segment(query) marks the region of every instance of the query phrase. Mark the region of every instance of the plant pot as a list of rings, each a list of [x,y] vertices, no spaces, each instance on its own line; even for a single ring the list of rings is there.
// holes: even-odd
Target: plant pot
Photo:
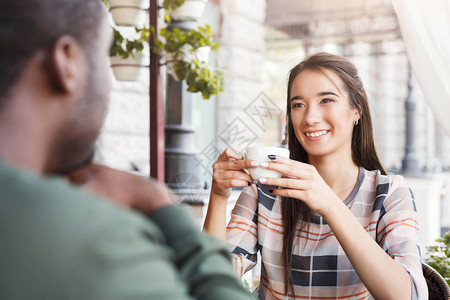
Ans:
[[[121,26],[138,26],[145,21],[145,12],[143,8],[145,3],[144,0],[109,0],[110,10],[111,15],[116,25]]]
[[[134,57],[130,56],[126,59],[119,56],[110,57],[111,67],[115,78],[119,81],[136,81],[138,78],[142,67],[143,55],[142,53],[137,53]]]
[[[204,11],[207,0],[185,0],[185,1],[181,6],[169,13],[171,19],[178,21],[186,21],[191,20],[195,21],[199,19]]]

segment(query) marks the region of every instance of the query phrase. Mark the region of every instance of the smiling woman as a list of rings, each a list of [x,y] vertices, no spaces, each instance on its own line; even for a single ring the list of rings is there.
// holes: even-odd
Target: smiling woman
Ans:
[[[253,179],[241,170],[254,164],[229,149],[225,150],[214,165],[213,182],[205,229],[215,236],[226,238],[231,250],[236,271],[241,276],[256,264],[256,253],[260,252],[262,259],[261,278],[259,298],[266,299],[426,299],[427,292],[416,241],[418,230],[417,216],[413,197],[402,176],[388,176],[377,155],[374,143],[368,100],[363,85],[353,64],[345,58],[327,53],[318,53],[306,59],[291,70],[288,82],[287,107],[290,159],[269,154],[271,162],[260,166],[285,174],[282,178],[260,178],[258,183],[244,188],[232,212],[230,223],[225,227],[226,201],[232,186],[244,186]]]
[[[327,152],[329,158],[331,154],[344,158],[350,152],[351,138],[353,123],[359,119],[359,113],[357,108],[351,106],[348,100],[348,94],[343,83],[335,73],[327,70],[320,71],[310,70],[305,70],[298,75],[293,81],[290,89],[292,97],[289,100],[291,113],[290,116],[296,137],[309,155],[310,160]]]

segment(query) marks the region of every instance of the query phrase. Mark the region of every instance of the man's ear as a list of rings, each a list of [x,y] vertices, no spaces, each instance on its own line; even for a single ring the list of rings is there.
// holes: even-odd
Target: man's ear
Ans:
[[[84,54],[83,50],[77,41],[73,38],[69,36],[63,36],[58,39],[53,46],[49,60],[49,64],[51,77],[50,80],[53,87],[58,91],[64,93],[72,93],[78,89],[84,72],[85,65],[83,60]]]

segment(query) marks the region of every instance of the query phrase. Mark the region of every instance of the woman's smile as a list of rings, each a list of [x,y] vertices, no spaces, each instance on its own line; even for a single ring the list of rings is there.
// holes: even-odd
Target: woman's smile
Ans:
[[[311,131],[305,132],[305,135],[311,140],[317,140],[321,139],[321,138],[329,133],[329,130],[320,130],[316,131]]]

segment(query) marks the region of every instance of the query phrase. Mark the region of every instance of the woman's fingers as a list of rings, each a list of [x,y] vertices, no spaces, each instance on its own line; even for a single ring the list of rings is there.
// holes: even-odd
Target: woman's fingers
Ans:
[[[241,160],[243,157],[242,153],[239,152],[239,151],[231,149],[232,148],[227,148],[219,155],[218,160],[226,161],[230,159]]]
[[[218,184],[225,186],[232,187],[245,187],[250,185],[251,183],[249,185],[249,181],[237,179],[228,179],[224,180],[218,180],[217,183]]]
[[[233,187],[243,187],[251,184],[253,181],[252,177],[244,171],[244,169],[255,168],[259,166],[259,162],[248,160],[242,160],[242,154],[231,149],[227,148],[220,154],[218,159],[213,165],[213,182],[217,182],[217,187],[221,189],[227,189]]]
[[[272,159],[271,162],[261,163],[261,167],[280,172],[288,177],[303,178],[310,178],[317,172],[313,166],[305,163],[300,162],[279,156],[275,156],[275,159]]]
[[[213,165],[213,169],[214,171],[221,170],[241,170],[247,168],[254,168],[258,166],[258,164],[256,161],[246,160],[238,160],[230,159],[228,160],[220,160],[216,161]]]
[[[249,160],[243,160],[243,155],[238,151],[234,150],[230,148],[226,148],[219,156],[217,160],[213,165],[213,169],[234,170],[240,170],[246,168],[253,168],[258,166],[257,162]]]
[[[306,191],[300,190],[282,189],[274,189],[271,193],[276,196],[293,198],[298,199],[305,199],[305,197]]]
[[[244,172],[240,171],[218,171],[213,174],[213,178],[215,181],[228,180],[234,179],[248,182],[252,182],[252,179],[250,175]]]
[[[270,185],[277,186],[288,189],[292,189],[305,190],[309,188],[310,188],[310,182],[303,180],[295,178],[261,178],[260,177],[259,182],[266,185]]]

